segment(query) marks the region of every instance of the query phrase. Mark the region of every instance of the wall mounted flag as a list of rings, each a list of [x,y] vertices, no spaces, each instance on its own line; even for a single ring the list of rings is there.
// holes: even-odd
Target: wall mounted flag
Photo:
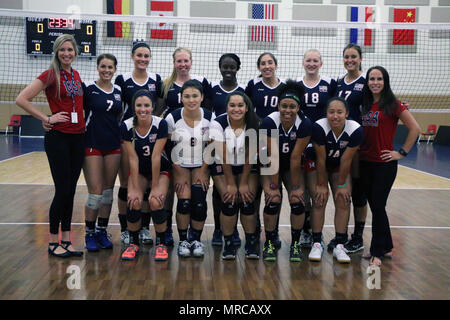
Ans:
[[[251,41],[260,42],[274,42],[274,26],[251,26]],[[252,19],[265,19],[274,20],[274,4],[252,4]]]
[[[150,0],[150,16],[174,16],[174,1],[156,0]],[[163,39],[172,40],[174,37],[174,28],[173,24],[163,23],[151,23],[150,36],[151,39]]]
[[[131,22],[113,21],[107,21],[107,37],[124,38],[131,38]],[[107,11],[106,9],[107,14],[114,14],[131,15],[131,0],[106,0]]]
[[[393,29],[392,45],[415,45],[415,31],[410,29]],[[393,21],[399,23],[415,23],[416,9],[414,8],[408,9],[398,8],[394,8],[394,16]]]

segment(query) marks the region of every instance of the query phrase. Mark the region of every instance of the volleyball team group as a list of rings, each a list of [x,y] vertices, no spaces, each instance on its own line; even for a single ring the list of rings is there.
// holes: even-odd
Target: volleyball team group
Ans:
[[[321,261],[325,247],[322,235],[326,207],[330,194],[334,205],[335,237],[326,245],[338,262],[349,263],[351,254],[364,250],[363,237],[368,205],[372,213],[372,235],[370,247],[363,255],[371,265],[381,265],[384,258],[392,258],[394,248],[386,208],[386,203],[397,173],[397,163],[413,148],[421,129],[405,104],[399,101],[391,90],[388,71],[380,66],[372,67],[362,74],[362,49],[356,44],[348,44],[342,52],[345,75],[335,79],[321,75],[322,57],[317,49],[305,51],[302,61],[304,76],[283,81],[276,74],[278,62],[273,53],[263,52],[255,63],[260,74],[243,87],[236,80],[242,62],[235,53],[223,54],[217,62],[222,80],[210,83],[205,77],[189,74],[194,58],[188,48],[178,47],[173,54],[173,72],[167,79],[148,71],[151,58],[151,48],[144,42],[134,42],[131,54],[135,69],[114,78],[118,61],[113,54],[103,54],[97,57],[98,79],[82,82],[79,74],[72,66],[77,56],[77,45],[73,36],[65,34],[57,38],[53,45],[54,56],[50,66],[20,93],[16,100],[17,105],[41,121],[46,131],[44,144],[55,188],[55,194],[49,210],[50,229],[48,251],[50,255],[63,258],[84,255],[72,245],[70,236],[74,196],[82,168],[89,191],[85,207],[85,245],[88,253],[114,247],[107,229],[114,200],[113,189],[118,174],[120,182],[117,198],[121,230],[122,260],[135,260],[144,245],[155,245],[152,253],[155,260],[163,261],[169,258],[168,247],[174,245],[172,224],[175,219],[179,238],[177,253],[180,258],[204,256],[206,249],[201,237],[208,212],[214,212],[213,245],[222,246],[222,260],[234,260],[242,242],[237,227],[239,217],[245,234],[243,249],[247,259],[277,260],[280,246],[279,215],[289,215],[291,228],[290,262],[303,262],[302,248],[311,248],[307,258],[311,261]],[[400,150],[394,150],[393,141],[399,118],[409,131]],[[41,92],[45,92],[52,114],[48,116],[33,104],[31,100]],[[354,230],[350,237],[347,230],[352,206],[354,215]],[[212,180],[212,210],[208,210],[206,198]],[[282,210],[282,201],[289,202],[290,213]],[[150,232],[151,220],[155,230],[155,239]],[[260,205],[264,212],[260,218]]]

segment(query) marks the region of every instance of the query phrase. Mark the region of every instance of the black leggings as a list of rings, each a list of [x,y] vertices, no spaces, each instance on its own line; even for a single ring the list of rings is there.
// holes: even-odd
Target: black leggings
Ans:
[[[386,162],[385,163],[360,161],[360,166],[361,180],[364,192],[367,198],[372,214],[372,237],[370,250],[371,256],[381,257],[386,253],[393,249],[393,245],[388,218],[386,211],[386,205],[389,194],[395,180],[397,172],[397,161]]]
[[[55,194],[49,211],[50,231],[51,234],[58,234],[59,226],[61,223],[61,232],[70,231],[72,218],[74,196],[78,179],[80,175],[84,157],[84,134],[73,134],[63,133],[55,130],[51,130],[45,134],[44,145],[55,187]]]

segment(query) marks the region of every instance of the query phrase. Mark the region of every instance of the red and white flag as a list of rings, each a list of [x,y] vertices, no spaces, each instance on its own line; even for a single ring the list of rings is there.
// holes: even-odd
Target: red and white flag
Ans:
[[[158,0],[150,0],[150,16],[174,16],[174,1]],[[163,23],[151,23],[151,30],[150,39],[166,39],[173,40],[173,28],[174,28],[173,24]]]
[[[274,42],[274,26],[251,26],[251,41],[258,42]],[[274,4],[252,4],[252,19],[259,19],[274,20],[274,11],[275,7]]]

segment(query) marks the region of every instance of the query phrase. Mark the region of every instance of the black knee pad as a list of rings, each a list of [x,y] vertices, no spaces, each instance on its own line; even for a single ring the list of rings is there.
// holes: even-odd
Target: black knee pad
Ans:
[[[281,203],[277,202],[270,202],[269,204],[264,207],[264,213],[268,214],[269,215],[277,215],[279,212],[281,208]]]
[[[185,214],[190,214],[191,206],[191,200],[189,199],[178,199],[177,206],[177,212],[184,215]]]
[[[193,185],[191,188],[191,203],[192,209],[191,218],[196,221],[200,221],[201,222],[206,220],[207,214],[207,204],[206,200],[207,192],[203,190],[201,186],[199,185]]]
[[[230,202],[225,202],[227,203],[222,203],[221,208],[222,213],[226,216],[233,216],[237,214],[239,210],[239,205],[235,203],[233,204]]]
[[[123,201],[127,202],[128,201],[128,197],[127,192],[128,191],[127,187],[120,187],[118,191],[118,198]]]
[[[300,201],[299,202],[291,203],[290,204],[291,210],[291,214],[294,215],[300,215],[304,213],[305,213],[305,208],[304,204]]]
[[[243,215],[253,215],[255,212],[255,207],[254,202],[249,202],[251,203],[241,203],[240,209],[240,213]]]
[[[158,209],[160,210],[151,211],[151,214],[154,224],[161,224],[167,221],[167,213],[165,209]]]
[[[138,222],[141,218],[142,215],[140,210],[136,210],[128,208],[127,210],[127,214],[126,214],[128,223],[129,222],[134,223]]]
[[[364,193],[360,178],[356,178],[358,179],[352,179],[352,201],[354,206],[357,207],[364,207],[367,203],[367,198]]]

